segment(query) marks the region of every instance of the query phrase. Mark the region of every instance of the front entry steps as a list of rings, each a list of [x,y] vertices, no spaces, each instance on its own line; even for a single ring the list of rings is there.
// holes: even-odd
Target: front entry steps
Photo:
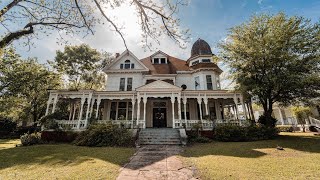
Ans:
[[[139,133],[139,137],[138,141],[139,145],[180,145],[182,144],[180,138],[180,133],[178,129],[168,128],[149,128],[147,129],[141,129],[141,131]]]

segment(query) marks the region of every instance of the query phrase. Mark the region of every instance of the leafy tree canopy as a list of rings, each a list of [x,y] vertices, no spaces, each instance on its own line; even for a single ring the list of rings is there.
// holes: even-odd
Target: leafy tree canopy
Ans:
[[[107,64],[111,62],[111,54],[106,52],[102,53],[96,50],[85,44],[82,44],[78,46],[65,46],[64,51],[57,51],[55,59],[51,64],[57,71],[67,76],[68,87],[71,89],[103,89],[105,81],[105,74],[100,71],[107,65]]]
[[[256,96],[263,107],[265,117],[271,120],[272,108],[273,103],[277,102],[286,104],[299,100],[304,100],[319,96],[320,84],[320,28],[319,23],[312,23],[308,20],[302,17],[295,16],[289,17],[282,13],[274,15],[268,15],[264,14],[252,17],[249,21],[238,26],[231,28],[226,41],[220,44],[222,51],[221,56],[225,62],[230,65],[232,77],[237,83],[239,88],[244,90],[252,96]]]
[[[1,103],[0,108],[2,116],[10,116],[16,119],[30,120],[37,121],[44,115],[46,107],[46,103],[48,99],[47,89],[56,89],[60,87],[61,80],[59,75],[49,70],[43,65],[38,63],[37,60],[38,59],[30,58],[26,60],[22,60],[19,55],[17,55],[13,49],[8,49],[4,54],[1,62],[0,63],[0,97]]]

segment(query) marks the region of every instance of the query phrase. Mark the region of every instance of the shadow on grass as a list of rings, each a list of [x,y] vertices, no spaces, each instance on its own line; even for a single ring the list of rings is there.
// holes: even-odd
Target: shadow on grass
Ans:
[[[295,150],[312,153],[320,153],[320,136],[298,136],[284,135],[280,135],[279,137],[273,140],[269,140],[248,142],[217,142],[215,141],[211,143],[205,144],[196,144],[192,146],[187,148],[185,152],[182,155],[186,157],[198,157],[210,155],[217,155],[238,157],[251,158],[257,158],[268,154],[265,153],[258,150],[261,149],[265,149],[270,148],[275,150],[277,146],[282,146],[285,150],[288,148]]]
[[[93,159],[97,159],[119,165],[120,166],[126,163],[136,150],[132,148],[100,147],[83,147],[64,144],[55,144],[51,145],[39,145],[24,147],[9,148],[5,149],[0,149],[0,170],[11,167],[21,165],[39,165],[50,166],[54,165],[65,166],[74,166],[86,161],[92,161]],[[199,157],[211,155],[217,155],[250,158],[257,158],[268,154],[258,150],[268,148],[275,149],[278,145],[283,147],[285,149],[289,148],[295,150],[312,153],[320,153],[320,136],[296,136],[282,135],[274,140],[269,140],[249,142],[214,142],[206,144],[197,144],[185,148],[185,152],[180,155],[187,157]],[[138,155],[134,156],[132,160],[127,168],[132,169],[139,169],[158,162],[166,158],[179,154],[179,150],[171,146],[154,146],[147,148]]]
[[[77,165],[83,162],[87,161],[91,161],[97,159],[115,164],[120,165],[120,166],[127,162],[129,158],[134,152],[133,148],[102,147],[83,147],[75,146],[67,144],[51,144],[47,145],[38,145],[22,147],[16,147],[12,148],[0,149],[0,170],[14,166],[25,165],[41,165],[50,166],[54,165],[65,166],[70,166]],[[3,140],[1,143],[5,143]]]

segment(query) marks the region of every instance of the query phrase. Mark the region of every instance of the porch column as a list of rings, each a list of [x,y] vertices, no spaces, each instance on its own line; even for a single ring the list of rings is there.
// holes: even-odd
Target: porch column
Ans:
[[[174,111],[175,97],[174,98],[173,93],[171,97],[172,109],[172,128],[175,128],[175,115]]]
[[[178,116],[181,123],[181,99],[179,96],[177,100],[178,104]]]
[[[235,94],[234,98],[235,106],[237,116],[237,120],[239,120],[239,124],[241,127],[242,124],[240,119],[239,118],[239,114],[238,107],[237,102],[238,104],[237,99]]]
[[[99,112],[99,108],[101,101],[102,100],[98,97],[97,101],[97,105],[95,118],[98,119]]]
[[[225,119],[225,113],[224,108],[225,104],[224,103],[224,99],[222,99],[221,102],[221,113],[220,113],[222,117],[221,118],[221,119]]]
[[[201,124],[202,122],[202,98],[198,97],[197,100],[198,104],[199,104],[200,118]]]
[[[143,125],[144,130],[146,127],[146,110],[147,98],[145,95],[143,98],[144,109],[144,113],[143,120],[144,120]]]
[[[278,108],[281,122],[282,125],[284,125],[284,121],[281,109],[279,108]]]
[[[86,100],[86,98],[84,97],[82,97],[81,100],[80,110],[79,114],[78,121],[77,129],[80,129],[80,123],[82,119],[83,110],[83,106]]]
[[[183,99],[184,111],[184,116],[185,126],[187,129],[187,111],[186,113],[187,107],[187,98],[184,97]]]
[[[73,107],[73,111],[72,120],[76,119],[75,118],[75,115],[77,107],[77,102],[74,102]]]
[[[235,110],[236,118],[238,121],[239,117],[238,110],[237,102],[238,104],[237,99],[235,95],[233,99],[235,104]]]
[[[54,113],[56,108],[56,105],[58,101],[58,94],[56,94],[55,98],[54,96],[53,106],[52,113]]]
[[[244,105],[243,97],[241,94],[240,99],[241,103],[244,113],[246,119],[248,119],[246,109]]]
[[[140,108],[141,98],[138,94],[137,101],[137,119],[136,124],[139,128],[140,113]]]
[[[131,128],[134,128],[134,115],[135,103],[135,99],[133,96],[132,101],[132,124]]]
[[[238,119],[237,118],[236,110],[235,109],[235,105],[231,105],[234,117],[234,120]]]
[[[92,94],[90,93],[87,99],[87,109],[86,114],[84,127],[87,127],[88,123],[88,119],[90,108],[91,102]]]
[[[93,108],[95,101],[94,97],[93,99],[92,97],[91,103],[90,112],[89,113],[89,117],[92,117]]]
[[[218,99],[215,99],[215,104],[216,116],[218,120],[219,120],[223,119],[221,117],[221,113],[220,104]]]
[[[48,115],[49,111],[49,108],[51,104],[52,100],[51,94],[50,93],[49,98],[47,102],[47,106],[46,110],[45,115]]]
[[[205,105],[205,113],[207,117],[209,115],[208,106],[208,98],[204,98],[203,100]]]

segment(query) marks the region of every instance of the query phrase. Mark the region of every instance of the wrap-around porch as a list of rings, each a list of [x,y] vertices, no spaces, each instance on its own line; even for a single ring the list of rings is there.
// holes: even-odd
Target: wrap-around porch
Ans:
[[[56,120],[61,128],[70,128],[76,130],[86,129],[90,123],[105,123],[109,122],[129,128],[144,128],[159,127],[182,128],[190,129],[196,125],[201,125],[202,129],[207,130],[212,129],[215,123],[233,123],[241,125],[245,122],[243,120],[251,118],[250,109],[243,101],[242,95],[237,92],[231,92],[224,90],[200,90],[196,91],[192,90],[188,91],[175,90],[158,91],[160,90],[153,91],[141,89],[134,91],[124,91],[120,92],[85,90],[74,91],[60,90],[50,90],[49,101],[48,99],[46,114],[54,113],[57,107],[58,102],[64,100],[69,100],[70,102],[68,106],[69,114],[67,119]]]

